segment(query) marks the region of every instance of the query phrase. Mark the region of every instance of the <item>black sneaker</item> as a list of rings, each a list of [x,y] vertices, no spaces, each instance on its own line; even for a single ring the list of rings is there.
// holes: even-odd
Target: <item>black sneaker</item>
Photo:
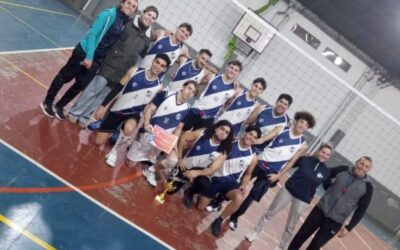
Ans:
[[[193,195],[191,195],[190,196],[189,191],[188,189],[184,191],[184,195],[183,202],[186,208],[190,209],[193,205]]]
[[[55,115],[55,113],[53,109],[52,105],[44,103],[41,103],[40,106],[42,110],[43,113],[47,116],[53,118]]]
[[[54,107],[55,115],[57,119],[62,120],[64,120],[65,119],[64,110],[65,109],[55,106]]]
[[[213,235],[218,237],[219,235],[220,237],[221,231],[222,219],[219,217],[215,219],[212,223],[210,227],[211,229],[211,231]]]
[[[230,219],[229,224],[229,228],[233,231],[235,231],[237,229],[238,225],[238,220],[236,219]]]

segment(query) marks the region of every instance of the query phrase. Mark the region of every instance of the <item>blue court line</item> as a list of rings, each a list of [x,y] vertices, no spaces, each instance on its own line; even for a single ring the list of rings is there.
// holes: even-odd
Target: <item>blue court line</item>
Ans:
[[[75,189],[75,192],[30,194],[0,194],[0,214],[17,224],[40,239],[56,248],[65,249],[110,249],[114,250],[137,249],[172,249],[172,247],[161,241],[139,227],[98,202],[91,197],[77,189],[69,183],[34,161],[0,139],[0,167],[1,171],[0,180],[0,186],[10,186],[14,187],[23,186],[51,187],[67,185]],[[25,237],[21,237],[20,233],[11,229],[6,225],[0,223],[0,244],[7,249],[35,249],[37,245]]]
[[[42,12],[38,14],[38,11],[34,10],[6,4],[0,2],[0,19],[2,23],[0,26],[0,34],[12,34],[7,36],[3,35],[0,41],[0,51],[9,51],[20,50],[39,49],[75,46],[81,39],[87,31],[89,24],[81,18],[78,12],[69,10],[69,15],[65,16],[50,12]],[[49,1],[52,3],[58,1]]]
[[[17,7],[29,9],[35,11],[49,13],[57,14],[58,15],[69,16],[74,18],[75,16],[75,15],[64,13],[59,11],[55,11],[50,9],[40,8],[32,6],[21,4],[4,1],[0,0],[0,4],[9,5]]]

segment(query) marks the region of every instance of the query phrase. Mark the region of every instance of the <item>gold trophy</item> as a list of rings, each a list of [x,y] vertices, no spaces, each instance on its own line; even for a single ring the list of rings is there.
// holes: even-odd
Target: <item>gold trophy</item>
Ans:
[[[163,186],[164,186],[164,191],[156,196],[155,199],[158,202],[162,204],[163,204],[166,198],[166,196],[167,192],[172,191],[174,188],[174,179],[173,179],[165,182]]]

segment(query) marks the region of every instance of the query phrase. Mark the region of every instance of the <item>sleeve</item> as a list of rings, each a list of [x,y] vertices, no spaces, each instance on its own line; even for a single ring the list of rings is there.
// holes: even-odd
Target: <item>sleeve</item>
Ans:
[[[326,168],[326,175],[324,175],[323,182],[324,182],[328,179],[330,178],[331,171],[329,167],[324,164]]]
[[[330,169],[330,176],[323,182],[323,186],[326,191],[329,187],[330,187],[332,183],[332,179],[336,178],[336,175],[341,172],[346,171],[350,168],[347,166],[341,165],[343,166],[338,166]]]
[[[373,187],[371,183],[370,182],[366,182],[366,193],[359,199],[357,208],[354,213],[348,225],[346,225],[346,230],[350,231],[356,226],[365,214],[366,211],[371,201],[373,193]]]
[[[149,47],[149,43],[146,43],[146,44],[140,52],[141,53],[139,53],[142,58],[144,58],[147,54]]]
[[[106,97],[103,101],[101,105],[101,106],[105,107],[106,106],[112,101],[114,97],[118,95],[120,93],[124,86],[124,85],[120,83],[116,85]]]
[[[94,56],[94,53],[98,44],[96,44],[97,40],[96,38],[102,33],[110,19],[110,11],[108,10],[104,10],[97,16],[91,27],[88,32],[87,37],[87,47],[85,51],[86,53],[86,59],[91,60],[93,60]]]
[[[166,99],[167,95],[167,91],[162,91],[158,93],[157,93],[153,99],[152,102],[155,106],[159,107],[162,102]]]

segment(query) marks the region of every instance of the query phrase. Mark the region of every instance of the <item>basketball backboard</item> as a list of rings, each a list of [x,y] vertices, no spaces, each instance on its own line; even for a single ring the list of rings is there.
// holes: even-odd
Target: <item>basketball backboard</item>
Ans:
[[[251,50],[255,50],[257,53],[261,53],[265,48],[272,38],[276,30],[272,27],[266,25],[257,19],[254,15],[257,15],[253,12],[251,13],[245,12],[239,21],[236,25],[232,32],[236,37],[240,39],[243,43],[252,49],[244,51],[239,47],[244,47],[242,45],[237,48],[246,54],[251,52]]]

